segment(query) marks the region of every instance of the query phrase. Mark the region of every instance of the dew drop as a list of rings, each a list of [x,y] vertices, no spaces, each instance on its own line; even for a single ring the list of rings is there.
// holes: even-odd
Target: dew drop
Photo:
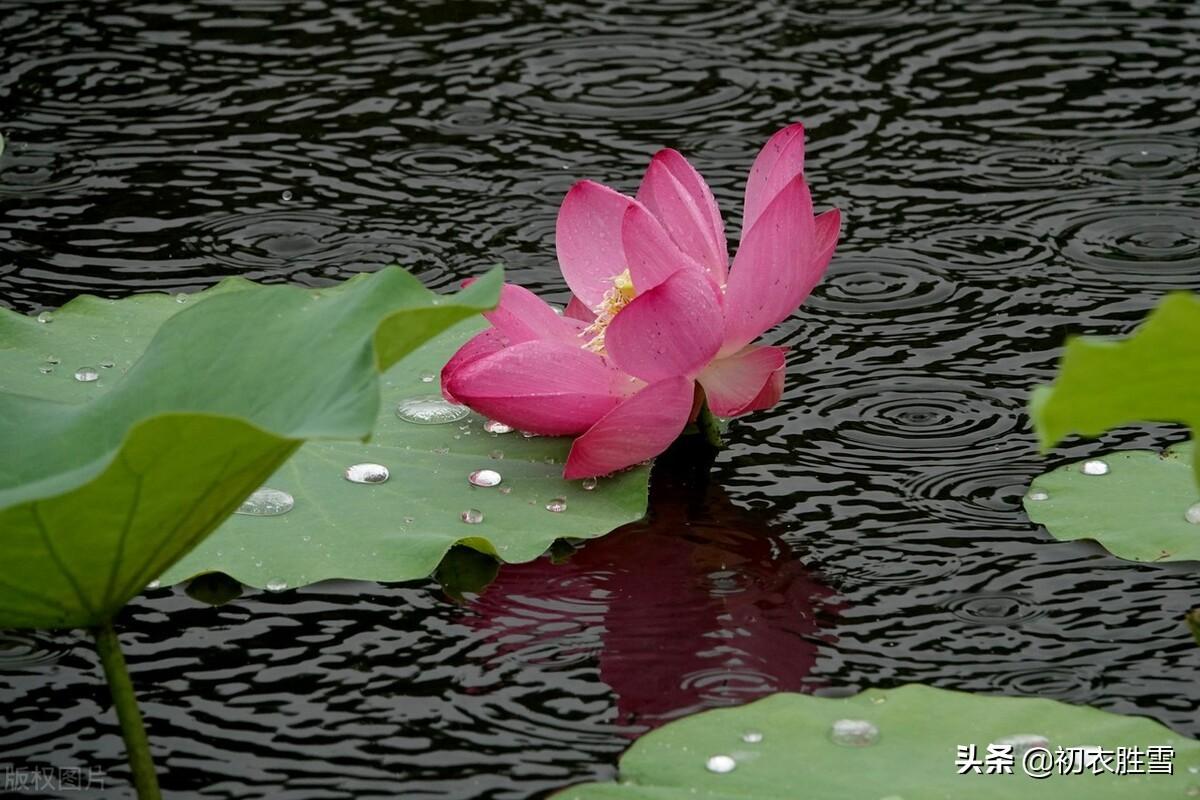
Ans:
[[[1031,749],[1038,748],[1049,748],[1050,743],[1047,737],[1039,734],[1016,734],[1000,738],[991,744],[1003,746],[1012,746],[1015,757],[1019,758]]]
[[[421,374],[420,378],[421,382],[426,383],[432,383],[436,377],[434,373],[430,372],[426,372]]]
[[[294,507],[294,498],[288,493],[280,490],[267,487],[263,487],[252,493],[238,508],[235,513],[244,515],[263,516],[273,516],[285,514]]]
[[[104,369],[110,369],[115,366],[115,362],[110,359],[106,359],[99,362],[99,366]]]
[[[61,359],[55,356],[51,355],[46,357],[45,362],[50,365],[57,365],[61,363]]]
[[[564,512],[567,508],[567,503],[565,498],[557,497],[550,500],[545,507],[547,511],[558,513]]]
[[[706,769],[711,772],[721,774],[730,773],[736,768],[737,762],[730,756],[724,754],[711,756],[706,763]]]
[[[344,472],[345,479],[353,483],[368,484],[378,484],[386,482],[390,476],[390,471],[386,466],[373,463],[361,463],[348,466]]]
[[[840,745],[852,747],[868,746],[877,742],[879,737],[879,730],[874,724],[867,720],[853,719],[839,719],[832,724],[830,736],[833,742]]]
[[[1188,507],[1184,516],[1187,522],[1194,524],[1200,524],[1200,501]]]
[[[99,379],[99,372],[93,367],[88,366],[78,368],[73,375],[76,381],[83,382],[93,382]]]
[[[54,365],[49,362],[44,362],[39,368],[39,372],[43,374],[51,374],[54,370]]]
[[[48,311],[43,311],[36,315],[37,322],[44,324],[53,322],[54,316],[52,312]]]
[[[1095,459],[1084,462],[1081,467],[1082,474],[1097,476],[1109,474],[1109,464],[1103,460]]]
[[[486,432],[497,435],[510,433],[513,429],[513,428],[497,420],[493,420],[489,419],[484,423],[483,427]]]
[[[489,455],[493,460],[501,460],[504,458],[504,454],[502,450],[497,449],[492,451]]]
[[[469,416],[470,412],[465,406],[450,403],[440,396],[433,395],[422,397],[411,398],[401,401],[396,408],[396,413],[399,418],[410,423],[431,425],[455,422]]]
[[[260,560],[256,560],[255,563],[255,567],[261,569],[264,565],[262,561]]]
[[[581,485],[582,489],[586,491],[592,491],[596,489],[598,485],[598,479],[594,477],[583,478]]]
[[[146,588],[149,590],[159,589],[161,585],[160,580],[156,579],[150,582]]]
[[[507,495],[511,493],[513,487],[507,486],[502,486],[497,490],[502,494]]]
[[[284,202],[291,201],[293,197],[292,191],[286,190],[281,193],[281,198]]]
[[[265,584],[265,589],[270,592],[281,592],[288,588],[288,584],[284,581],[280,579],[272,579]]]
[[[1049,499],[1049,495],[1046,491],[1038,489],[1040,490],[1032,490],[1027,494],[1027,498],[1031,501],[1044,501]]]
[[[469,483],[474,486],[487,488],[496,486],[502,482],[502,476],[498,472],[488,469],[477,470],[469,474],[468,479]]]
[[[745,731],[741,737],[743,742],[754,744],[763,742],[763,733],[756,730]]]
[[[189,299],[188,294],[180,292],[175,295],[175,302],[182,304],[187,303]]]
[[[477,509],[468,509],[461,512],[460,517],[463,522],[469,524],[478,524],[482,522],[484,518],[483,513]]]
[[[533,438],[537,438],[538,434],[532,432],[526,431],[522,431],[522,437],[528,439]]]

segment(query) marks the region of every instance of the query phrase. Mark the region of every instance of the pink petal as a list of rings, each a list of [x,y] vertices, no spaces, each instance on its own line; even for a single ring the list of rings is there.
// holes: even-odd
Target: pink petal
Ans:
[[[815,262],[814,267],[823,273],[830,261],[840,237],[841,221],[840,210],[835,208],[816,216],[814,223],[815,235],[814,258]]]
[[[662,223],[678,247],[707,269],[718,284],[723,284],[727,273],[728,259],[724,225],[713,194],[701,176],[680,153],[672,149],[664,149],[655,155],[646,172],[638,192],[637,197]]]
[[[565,317],[578,320],[589,324],[595,320],[595,315],[593,311],[577,297],[572,296],[564,312]]]
[[[543,435],[567,435],[584,431],[640,385],[613,368],[600,356],[577,345],[548,341],[529,341],[509,347],[459,368],[444,385],[448,394],[477,412],[512,426]]]
[[[740,413],[745,413],[772,408],[780,399],[784,390],[785,368],[781,368],[771,374],[759,393],[750,404],[745,407]]]
[[[797,176],[803,174],[804,158],[804,129],[801,123],[795,123],[776,132],[760,151],[751,169],[746,185],[743,224],[742,228],[743,238],[781,190]]]
[[[704,389],[709,407],[715,415],[722,417],[732,417],[746,412],[777,374],[782,378],[785,366],[785,348],[779,347],[751,345],[727,357],[715,360],[697,377]]]
[[[456,404],[461,402],[447,388],[453,375],[460,369],[485,357],[498,352],[509,345],[508,341],[496,328],[487,328],[468,340],[450,359],[441,371],[441,382],[443,398]]]
[[[686,378],[675,376],[650,385],[626,400],[602,417],[573,443],[563,474],[568,480],[606,474],[658,455],[675,440],[687,424],[693,401],[694,383]]]
[[[740,349],[766,330],[786,318],[801,304],[824,273],[827,262],[822,263],[815,252],[815,230],[810,197],[802,175],[798,175],[781,190],[743,240],[736,255],[725,294],[725,341],[721,352],[727,354]]]
[[[591,181],[580,181],[569,190],[560,208],[556,225],[556,245],[559,264],[565,279],[572,292],[591,308],[598,306],[605,292],[612,287],[612,278],[624,272],[627,266],[621,242],[622,221],[626,210],[634,201],[610,188]]]
[[[534,340],[558,340],[578,344],[576,336],[582,327],[577,321],[560,317],[547,303],[525,288],[507,283],[502,286],[499,304],[496,308],[482,315],[513,344]]]
[[[684,268],[692,269],[700,273],[704,271],[704,267],[680,250],[656,217],[642,205],[634,204],[625,211],[622,227],[622,244],[635,290],[640,294],[657,286],[677,271]]]
[[[652,383],[673,376],[693,377],[705,367],[721,347],[722,317],[719,292],[705,273],[682,268],[653,289],[638,296],[615,316],[605,332],[605,345],[612,362],[625,372]]]

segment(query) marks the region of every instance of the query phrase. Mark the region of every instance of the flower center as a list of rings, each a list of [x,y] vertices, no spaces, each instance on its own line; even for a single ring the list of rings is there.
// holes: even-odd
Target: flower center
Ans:
[[[612,277],[613,286],[605,292],[599,305],[595,308],[596,318],[589,326],[580,332],[579,336],[586,340],[582,348],[601,354],[605,353],[605,333],[608,326],[618,313],[634,299],[635,291],[629,270],[627,269],[621,273]]]

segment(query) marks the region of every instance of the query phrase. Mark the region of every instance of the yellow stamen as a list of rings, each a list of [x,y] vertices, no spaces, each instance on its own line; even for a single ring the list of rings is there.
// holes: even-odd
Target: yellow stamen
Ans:
[[[612,277],[613,286],[605,292],[599,305],[595,310],[596,319],[578,335],[586,340],[582,348],[601,354],[605,353],[605,333],[608,326],[619,311],[623,309],[636,296],[629,269],[627,269],[618,275]]]

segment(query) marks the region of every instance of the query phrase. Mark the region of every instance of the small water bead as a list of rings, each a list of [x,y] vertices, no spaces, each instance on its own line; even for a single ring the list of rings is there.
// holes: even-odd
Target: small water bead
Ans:
[[[754,730],[744,732],[741,738],[743,742],[752,744],[761,743],[764,737],[762,732]]]
[[[598,485],[598,479],[594,477],[589,477],[582,480],[581,484],[581,488],[586,491],[592,491],[596,489]]]
[[[509,486],[502,486],[498,488],[499,493],[507,495],[510,494],[513,488]]]
[[[488,419],[483,426],[484,430],[489,433],[498,435],[510,433],[513,429],[513,428],[497,420]]]
[[[267,487],[263,487],[252,493],[238,508],[235,513],[244,515],[263,516],[275,516],[285,514],[294,507],[294,498],[288,493],[284,491]]]
[[[426,383],[432,383],[436,378],[435,374],[430,372],[422,373],[420,377],[421,382]]]
[[[401,401],[396,408],[396,413],[399,418],[410,423],[430,425],[456,422],[469,416],[470,412],[465,406],[451,403],[436,394],[431,396],[412,398]]]
[[[538,434],[531,432],[526,431],[522,431],[522,437],[528,439],[533,438],[537,438]]]
[[[469,474],[468,480],[471,485],[484,488],[488,488],[496,486],[502,482],[502,476],[498,472],[488,469],[477,470]]]
[[[1016,734],[1000,738],[991,744],[1001,746],[1011,746],[1015,757],[1019,759],[1028,751],[1037,748],[1049,748],[1050,743],[1047,737],[1039,734]]]
[[[115,366],[115,362],[111,360],[107,359],[99,362],[99,366],[104,369],[110,369]]]
[[[386,482],[390,476],[390,471],[386,466],[374,463],[361,463],[347,467],[344,472],[345,479],[353,483],[366,484],[380,484]]]
[[[477,509],[469,509],[462,511],[460,517],[463,522],[469,524],[478,524],[482,522],[484,518],[483,513]]]
[[[51,374],[55,369],[54,365],[48,362],[44,362],[39,368],[39,372],[43,374]]]
[[[150,582],[146,587],[148,590],[152,590],[160,588],[161,584],[160,580],[156,579]]]
[[[1095,459],[1084,462],[1081,467],[1082,473],[1087,475],[1098,476],[1109,474],[1109,464],[1103,460]]]
[[[706,763],[706,769],[711,772],[721,774],[731,773],[737,766],[735,759],[727,755],[714,755],[709,758]]]
[[[61,359],[55,356],[51,355],[46,357],[45,363],[51,365],[57,365],[61,363]]]
[[[504,454],[502,450],[497,449],[492,451],[488,456],[494,460],[501,460],[504,458]]]
[[[188,294],[182,292],[175,295],[175,302],[182,304],[188,302],[189,298]]]
[[[842,746],[857,747],[869,746],[877,742],[879,738],[879,730],[874,724],[867,720],[855,719],[839,719],[832,724],[830,736],[833,742]]]
[[[291,201],[293,197],[293,192],[286,190],[281,193],[281,199],[285,202]]]
[[[1190,523],[1200,525],[1200,501],[1187,508],[1184,515],[1185,520]]]
[[[39,313],[36,317],[37,322],[44,324],[48,323],[53,322],[54,316],[52,312],[48,311],[44,311]]]
[[[1049,494],[1043,490],[1033,490],[1028,493],[1027,498],[1032,501],[1044,501],[1049,499]]]
[[[547,511],[558,513],[564,512],[567,508],[567,503],[564,497],[556,497],[548,502],[545,507]]]
[[[78,368],[73,375],[76,381],[83,382],[93,382],[99,379],[99,372],[93,367],[88,366]]]
[[[288,588],[287,582],[280,579],[274,579],[267,582],[264,588],[270,592],[281,592]]]

